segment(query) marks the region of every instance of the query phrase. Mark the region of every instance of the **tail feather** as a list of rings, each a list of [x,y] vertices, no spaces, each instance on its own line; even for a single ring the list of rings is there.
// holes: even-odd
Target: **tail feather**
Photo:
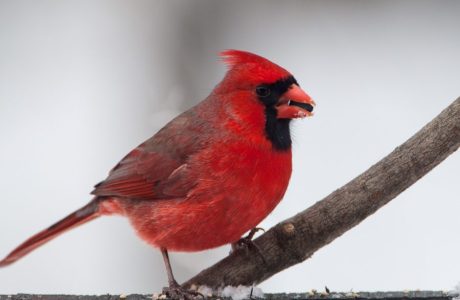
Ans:
[[[2,260],[0,260],[0,267],[4,267],[15,262],[35,249],[61,234],[73,228],[96,218],[100,216],[99,209],[99,201],[96,198],[85,206],[79,209],[53,225],[29,238],[15,249]]]

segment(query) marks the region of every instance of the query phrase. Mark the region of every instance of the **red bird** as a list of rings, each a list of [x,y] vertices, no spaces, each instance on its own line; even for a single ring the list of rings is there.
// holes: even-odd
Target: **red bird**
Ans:
[[[153,136],[126,155],[110,172],[107,179],[96,185],[92,193],[94,197],[91,202],[50,227],[31,237],[0,261],[0,266],[9,265],[43,244],[70,229],[104,215],[121,215],[128,218],[139,236],[149,244],[161,249],[168,274],[170,294],[182,292],[171,271],[167,250],[182,251],[199,251],[237,242],[244,233],[256,227],[278,204],[286,191],[291,174],[291,147],[290,124],[291,119],[311,116],[315,103],[299,86],[295,78],[286,70],[264,58],[251,53],[235,50],[227,50],[220,54],[229,68],[224,78],[205,100],[174,119]]]

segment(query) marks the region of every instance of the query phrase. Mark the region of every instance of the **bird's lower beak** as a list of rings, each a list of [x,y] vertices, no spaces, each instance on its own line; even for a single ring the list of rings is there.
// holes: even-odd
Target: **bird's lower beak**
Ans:
[[[282,119],[305,118],[313,115],[313,109],[316,104],[309,95],[304,92],[297,84],[292,84],[286,92],[281,96],[279,101],[276,106],[277,112],[277,118]]]

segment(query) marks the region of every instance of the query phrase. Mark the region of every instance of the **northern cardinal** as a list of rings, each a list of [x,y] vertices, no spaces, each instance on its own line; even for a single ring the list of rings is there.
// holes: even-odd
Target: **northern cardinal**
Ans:
[[[226,75],[205,100],[175,118],[152,137],[127,154],[110,172],[107,178],[96,186],[92,193],[94,197],[89,203],[48,228],[36,234],[14,249],[7,257],[0,261],[0,266],[6,266],[16,261],[38,247],[66,231],[101,216],[110,215],[121,215],[127,217],[139,236],[151,245],[160,248],[166,265],[170,293],[178,295],[183,291],[173,277],[167,251],[199,251],[237,242],[244,233],[253,228],[267,216],[281,200],[287,188],[291,173],[291,148],[290,119],[310,117],[315,103],[299,86],[296,80],[288,71],[264,58],[248,52],[227,49],[220,55],[229,68]]]

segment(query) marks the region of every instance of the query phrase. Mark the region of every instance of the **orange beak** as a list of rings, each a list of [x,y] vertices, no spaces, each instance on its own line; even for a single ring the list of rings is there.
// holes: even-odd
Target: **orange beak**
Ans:
[[[304,92],[297,84],[292,84],[286,92],[281,96],[279,101],[276,106],[277,112],[277,118],[282,119],[305,118],[313,115],[313,109],[316,104],[309,95]]]

